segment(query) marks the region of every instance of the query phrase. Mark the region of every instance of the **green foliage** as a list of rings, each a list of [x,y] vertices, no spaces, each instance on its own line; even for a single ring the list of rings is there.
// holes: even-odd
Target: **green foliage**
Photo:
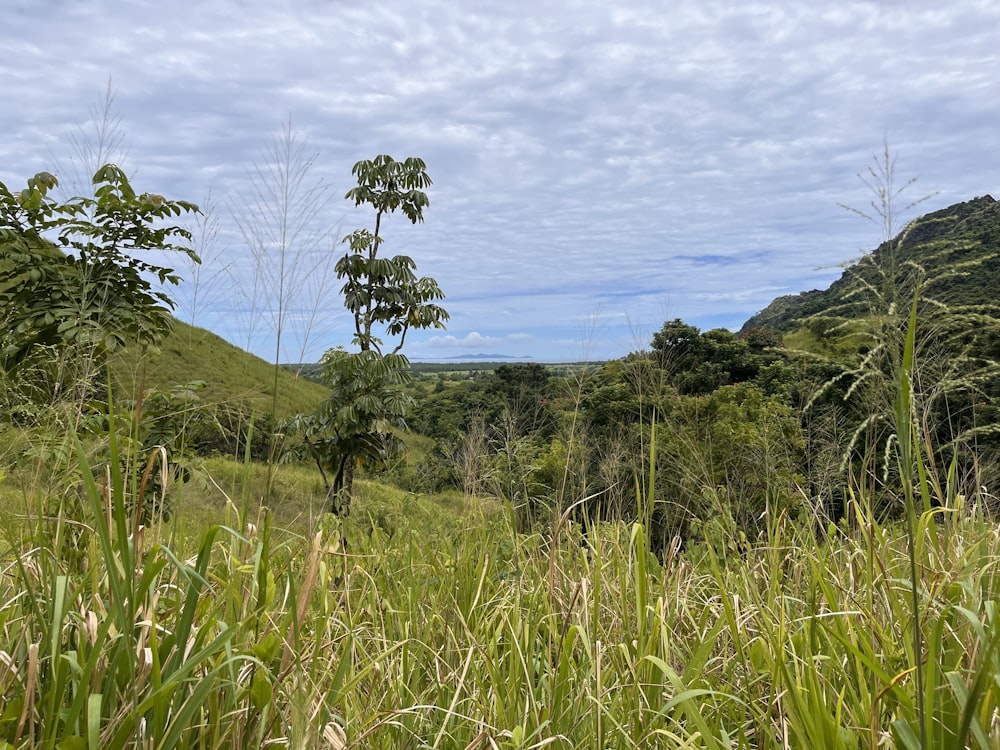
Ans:
[[[938,489],[956,482],[967,495],[998,481],[1000,449],[996,427],[1000,389],[1000,359],[994,343],[1000,319],[995,291],[1000,281],[1000,205],[988,195],[936,211],[899,226],[903,213],[926,199],[920,198],[901,208],[900,197],[915,182],[895,183],[895,159],[887,147],[860,178],[871,195],[870,207],[849,210],[880,226],[880,245],[850,265],[828,289],[779,299],[744,325],[744,336],[760,325],[788,332],[785,338],[796,376],[783,390],[791,402],[804,409],[802,419],[809,443],[807,463],[810,493],[835,515],[848,511],[842,500],[848,487],[875,503],[871,512],[899,514],[902,510],[897,487],[903,481],[897,459],[900,438],[896,400],[910,333],[914,368],[908,376],[912,427],[919,430],[930,480]],[[911,328],[909,316],[915,302],[916,320]],[[782,393],[778,383],[771,392]]]
[[[701,535],[701,522],[725,517],[751,536],[763,529],[765,508],[791,504],[802,459],[803,439],[795,412],[785,402],[796,371],[777,358],[760,368],[752,382],[712,389],[705,397],[680,394],[668,382],[686,375],[674,369],[664,372],[657,356],[635,354],[572,378],[551,378],[542,367],[512,366],[497,370],[493,378],[461,381],[419,391],[416,424],[423,432],[436,438],[443,452],[468,467],[470,446],[479,446],[478,479],[471,490],[501,499],[515,510],[515,526],[523,531],[550,519],[553,509],[587,498],[578,511],[592,519],[652,519],[651,542],[658,551],[667,549],[675,536]],[[737,353],[745,361],[756,363],[778,356],[770,347],[778,340],[773,334],[759,335],[752,345],[720,330],[703,334],[678,322],[666,329],[693,333],[688,343],[721,362]],[[523,418],[533,407],[546,415],[544,420]],[[640,512],[639,506],[656,509],[649,517]],[[657,480],[651,485],[646,478],[652,472]],[[648,464],[655,454],[656,469]]]
[[[581,410],[588,423],[601,439],[611,439],[619,432],[637,423],[649,425],[657,413],[663,410],[665,394],[674,390],[665,385],[665,375],[650,355],[633,355],[623,360],[617,360],[604,363],[594,375],[586,380],[581,396]]]
[[[507,398],[514,399],[519,398],[525,393],[537,396],[544,396],[551,374],[544,365],[536,363],[519,363],[515,364],[501,364],[494,371],[494,381],[497,387]]]
[[[858,296],[857,288],[867,284],[879,289],[886,272],[893,273],[893,283],[902,284],[912,271],[911,261],[921,266],[934,284],[929,291],[943,304],[960,306],[993,305],[996,301],[995,289],[1000,288],[1000,258],[996,255],[1000,244],[1000,204],[987,195],[924,215],[906,227],[905,247],[900,249],[898,233],[903,229],[896,226],[875,250],[848,267],[828,289],[808,291],[798,295],[781,297],[745,323],[741,333],[755,326],[787,332],[819,316],[826,319],[847,317],[848,310],[841,305],[853,301],[853,315],[866,315],[864,297]]]
[[[370,160],[357,162],[352,169],[359,185],[347,192],[346,198],[375,210],[374,231],[359,229],[344,238],[350,249],[336,264],[337,277],[343,280],[344,302],[354,321],[354,341],[360,351],[354,355],[338,349],[327,352],[323,361],[323,378],[332,390],[329,400],[312,416],[297,421],[305,433],[308,447],[324,478],[334,511],[345,515],[349,512],[355,461],[383,465],[403,447],[392,431],[406,428],[404,419],[411,401],[397,387],[407,378],[408,361],[400,353],[409,329],[443,328],[449,314],[435,302],[444,296],[432,277],[416,278],[414,260],[401,254],[391,258],[378,255],[384,238],[380,234],[383,217],[399,210],[414,224],[423,220],[423,210],[430,202],[422,189],[432,184],[423,161],[412,157],[400,163],[385,154]],[[386,336],[395,338],[392,349],[383,353]],[[327,481],[325,468],[334,471],[333,483]]]
[[[502,406],[495,392],[489,387],[487,378],[473,378],[446,382],[440,381],[432,388],[415,387],[411,389],[415,400],[415,407],[409,423],[410,427],[421,434],[443,441],[453,441],[466,433],[475,419],[479,418],[492,423],[499,416]]]
[[[761,353],[770,348],[777,348],[783,346],[782,334],[779,331],[757,327],[752,327],[741,332],[739,336],[740,340],[745,342],[752,352],[757,353]]]
[[[676,319],[667,322],[653,337],[652,348],[660,367],[667,372],[669,381],[682,394],[707,394],[722,386],[753,380],[764,367],[780,358],[772,349],[781,345],[781,337],[777,332],[760,329],[754,329],[738,337],[726,329],[714,329],[703,333],[696,327]]]
[[[426,172],[426,166],[422,159],[411,157],[399,162],[387,155],[379,155],[373,159],[360,161],[353,166],[352,173],[357,179],[358,186],[348,191],[346,198],[354,201],[356,206],[368,205],[376,209],[377,217],[395,212],[398,208],[413,224],[423,220],[423,209],[429,205],[429,198],[422,191],[431,185],[432,181]],[[377,236],[379,224],[377,220],[375,233]]]
[[[411,493],[433,494],[462,489],[462,484],[457,465],[452,456],[445,452],[445,444],[415,432],[410,431],[398,434],[405,445],[405,449],[386,465],[382,471],[365,473],[375,480]]]
[[[551,430],[553,422],[551,405],[554,394],[550,384],[552,376],[546,366],[536,363],[519,363],[517,364],[504,364],[497,367],[492,377],[485,381],[486,385],[495,395],[499,404],[518,421],[520,429],[526,432],[538,433],[543,440]]]
[[[108,354],[130,343],[145,345],[158,341],[170,330],[172,301],[165,293],[154,288],[150,275],[162,284],[180,281],[172,269],[144,260],[140,254],[153,250],[179,251],[197,259],[182,243],[190,238],[185,228],[160,223],[198,209],[192,204],[147,193],[137,194],[120,168],[108,164],[94,173],[94,198],[73,198],[59,204],[48,194],[57,184],[56,178],[44,171],[30,180],[26,189],[14,193],[0,182],[0,320],[4,326],[0,347],[0,365],[8,375],[20,371],[36,379],[47,371],[50,381],[38,390],[57,390],[81,373],[54,373],[51,368],[69,358],[85,363],[83,375],[92,374]]]
[[[552,457],[552,449],[559,450],[556,435],[564,416],[558,394],[565,384],[541,364],[502,364],[485,377],[437,383],[432,387],[414,388],[415,406],[411,427],[435,440],[434,463],[450,462],[451,471],[436,470],[437,476],[468,492],[496,497],[514,509],[516,528],[528,530],[535,521],[547,519],[549,510],[556,505],[563,473]]]
[[[113,393],[132,395],[146,389],[168,391],[177,384],[196,380],[206,383],[199,395],[206,418],[189,426],[189,436],[199,455],[210,455],[214,452],[242,456],[247,435],[252,439],[251,454],[255,460],[266,457],[273,432],[291,414],[315,411],[328,395],[326,387],[280,367],[276,375],[274,365],[240,349],[207,330],[196,328],[175,319],[172,331],[156,346],[143,352],[132,346],[113,355],[109,361]]]
[[[725,522],[730,525],[724,538],[728,550],[742,539],[744,544],[766,531],[768,519],[777,513],[786,513],[797,504],[796,485],[804,441],[797,417],[790,408],[750,384],[723,387],[704,397],[678,397],[672,400],[657,434],[657,455],[656,520],[667,540],[674,535],[699,537],[706,524]]]
[[[386,154],[356,163],[352,170],[359,184],[345,195],[357,205],[369,205],[375,212],[374,231],[359,228],[344,239],[350,249],[336,265],[337,277],[344,280],[342,291],[346,307],[353,316],[355,325],[355,343],[363,350],[382,351],[383,341],[373,330],[381,325],[388,336],[399,337],[393,352],[401,350],[409,328],[443,328],[449,314],[433,301],[443,299],[443,294],[434,279],[427,277],[416,278],[414,261],[406,256],[380,257],[379,252],[384,239],[380,234],[383,216],[399,210],[414,224],[423,221],[423,209],[429,205],[429,198],[421,191],[431,184],[424,162],[414,156],[399,163]]]
[[[990,421],[1000,389],[1000,364],[992,350],[991,333],[1000,323],[1000,308],[957,301],[950,296],[954,278],[976,274],[991,257],[985,249],[975,249],[957,232],[940,230],[965,212],[965,203],[958,211],[948,210],[917,219],[847,271],[849,280],[831,306],[807,320],[808,326],[835,344],[803,355],[823,362],[831,371],[808,402],[809,418],[824,422],[842,415],[851,426],[851,435],[841,446],[840,470],[847,473],[847,483],[869,485],[883,512],[901,513],[895,486],[906,478],[898,475],[897,453],[901,448],[900,418],[896,402],[902,377],[910,392],[908,417],[921,435],[933,483],[943,487],[952,469],[960,476],[964,492],[971,493],[984,484],[996,457],[995,427]],[[901,370],[908,354],[917,365],[904,376]]]
[[[194,381],[165,391],[154,390],[145,393],[140,401],[120,404],[119,408],[128,409],[131,418],[127,433],[120,441],[129,448],[128,453],[138,458],[132,469],[135,475],[136,501],[142,509],[141,517],[146,524],[158,515],[169,517],[172,507],[166,493],[171,485],[187,481],[197,464],[193,439],[198,427],[208,422],[208,412],[198,395],[205,385],[203,381]],[[142,502],[147,496],[151,502]]]
[[[405,418],[413,399],[399,387],[409,380],[408,361],[400,354],[381,355],[373,351],[348,352],[339,347],[326,352],[321,362],[323,382],[330,388],[330,395],[315,414],[296,418],[292,426],[302,432],[308,452],[322,474],[333,512],[346,515],[348,511],[354,464],[360,462],[373,468],[382,468],[403,450],[404,444],[397,433],[406,429]],[[333,472],[332,482],[327,479],[327,472]]]

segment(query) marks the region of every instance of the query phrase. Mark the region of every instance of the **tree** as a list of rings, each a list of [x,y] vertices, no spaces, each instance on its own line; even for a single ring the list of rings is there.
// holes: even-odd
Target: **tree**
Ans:
[[[409,362],[400,352],[410,329],[443,328],[449,313],[435,302],[444,296],[434,278],[416,276],[414,260],[401,254],[388,258],[381,255],[383,219],[399,210],[413,224],[423,221],[423,210],[430,204],[424,189],[431,185],[424,161],[412,157],[400,162],[385,154],[370,160],[358,161],[351,171],[359,183],[344,196],[358,205],[370,206],[375,212],[373,231],[358,228],[344,239],[349,249],[336,265],[337,277],[343,280],[344,305],[353,317],[355,353],[335,348],[323,356],[322,378],[331,388],[331,395],[316,414],[303,420],[306,442],[325,480],[332,512],[346,516],[350,508],[355,463],[359,461],[379,466],[403,449],[396,432],[405,428],[405,417],[411,402],[398,388],[409,379]],[[334,472],[333,482],[327,482],[326,469]]]
[[[780,337],[757,333],[752,337],[739,337],[725,329],[714,329],[701,333],[698,328],[675,319],[666,323],[653,337],[652,348],[658,362],[667,373],[669,381],[682,394],[705,395],[720,387],[753,380],[764,366],[775,360],[779,357],[766,349],[775,342],[780,343]]]
[[[354,341],[361,350],[382,353],[383,341],[375,335],[376,325],[382,325],[387,336],[398,337],[392,354],[402,350],[408,329],[443,328],[449,313],[433,302],[444,297],[434,278],[417,278],[414,273],[415,262],[402,254],[389,259],[379,256],[379,249],[384,240],[380,232],[383,218],[399,209],[413,224],[423,221],[423,209],[430,204],[424,189],[432,184],[423,160],[411,157],[399,163],[386,154],[372,160],[359,161],[352,170],[359,184],[344,196],[358,205],[370,205],[376,211],[373,234],[366,229],[355,230],[344,239],[350,249],[335,266],[338,278],[346,280],[342,289],[347,309],[353,314],[355,329]]]
[[[665,322],[661,330],[655,333],[652,340],[652,347],[656,355],[661,367],[673,371],[684,371],[690,368],[691,362],[698,358],[700,351],[699,345],[700,331],[697,327],[686,323],[679,318]]]
[[[657,430],[655,507],[651,537],[662,546],[676,534],[686,538],[699,528],[709,541],[721,541],[730,550],[741,534],[751,541],[768,526],[767,511],[791,510],[796,505],[796,471],[804,445],[802,432],[794,411],[751,384],[721,387],[703,396],[682,396],[670,400],[663,416],[663,429]]]
[[[127,344],[147,345],[158,341],[170,330],[173,301],[166,293],[154,288],[150,276],[162,283],[178,284],[179,278],[172,269],[144,260],[140,254],[150,250],[175,250],[197,259],[192,250],[177,242],[189,240],[189,233],[179,226],[161,226],[162,221],[197,209],[196,205],[148,193],[137,194],[120,168],[110,164],[102,167],[93,175],[94,197],[55,202],[48,193],[59,184],[52,174],[43,172],[30,179],[26,188],[14,193],[0,182],[0,367],[7,378],[31,372],[36,397],[55,397],[63,387],[89,380],[109,353]],[[68,361],[79,366],[66,367]]]
[[[397,433],[406,429],[405,418],[413,403],[413,398],[399,388],[409,380],[408,364],[402,354],[381,355],[373,351],[349,352],[339,347],[327,351],[321,361],[321,380],[331,388],[331,395],[313,415],[299,417],[296,425],[302,429],[305,444],[320,472],[326,489],[331,512],[344,516],[349,514],[355,462],[378,469],[405,448]]]
[[[544,396],[545,390],[551,378],[551,373],[544,365],[537,363],[500,364],[494,372],[494,380],[495,388],[509,399],[518,399],[527,394],[535,398],[540,398]]]
[[[493,378],[488,382],[492,391],[501,398],[503,410],[508,411],[521,428],[531,432],[553,427],[550,410],[546,408],[549,398],[549,382],[552,375],[544,365],[537,363],[500,364],[493,373]]]

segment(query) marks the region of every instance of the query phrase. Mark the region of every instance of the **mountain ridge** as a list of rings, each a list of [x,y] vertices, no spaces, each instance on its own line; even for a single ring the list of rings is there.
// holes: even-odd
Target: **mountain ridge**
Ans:
[[[884,268],[896,248],[901,250],[899,273],[907,272],[912,260],[925,268],[929,279],[936,280],[944,274],[934,273],[948,269],[949,282],[937,284],[935,295],[942,303],[994,304],[1000,287],[1000,260],[996,255],[1000,248],[1000,203],[987,194],[920,216],[909,223],[900,233],[865,256],[846,267],[842,275],[825,290],[816,289],[778,297],[744,323],[739,332],[743,334],[753,328],[771,329],[787,333],[802,325],[810,317],[825,312],[845,301],[861,280],[871,281],[873,268]],[[977,261],[976,274],[951,274],[953,268],[971,261]]]

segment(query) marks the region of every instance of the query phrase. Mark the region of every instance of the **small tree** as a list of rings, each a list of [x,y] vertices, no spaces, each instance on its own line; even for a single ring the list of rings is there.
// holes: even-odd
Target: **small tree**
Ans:
[[[98,169],[93,178],[94,198],[73,198],[58,204],[48,193],[59,184],[54,176],[44,171],[29,180],[26,189],[13,192],[0,182],[0,368],[8,378],[30,373],[35,397],[58,397],[61,386],[87,381],[109,353],[129,343],[153,344],[170,330],[172,299],[154,286],[151,278],[174,285],[180,281],[172,269],[144,260],[140,254],[150,250],[177,250],[197,259],[192,251],[177,241],[188,241],[189,233],[179,226],[163,226],[161,222],[197,209],[195,205],[148,193],[137,194],[120,168],[109,164]],[[48,363],[56,363],[59,369],[50,373]]]
[[[383,219],[399,210],[412,223],[423,222],[423,211],[430,203],[424,190],[432,183],[422,159],[412,157],[400,162],[385,154],[371,160],[358,161],[351,170],[359,184],[344,196],[357,206],[368,205],[375,211],[373,231],[358,228],[344,239],[349,249],[336,265],[337,277],[343,280],[344,305],[353,316],[355,353],[338,348],[327,352],[322,361],[322,377],[331,388],[331,396],[316,414],[304,420],[306,442],[324,477],[332,511],[345,516],[349,513],[355,462],[380,465],[403,449],[396,432],[405,428],[405,417],[411,402],[398,388],[409,379],[409,362],[400,352],[410,329],[443,328],[449,313],[435,302],[445,297],[434,278],[416,276],[414,260],[402,254],[389,258],[380,255]],[[326,469],[334,473],[332,484],[327,480]]]
[[[725,329],[713,329],[703,333],[696,327],[675,319],[665,323],[660,331],[654,334],[652,344],[654,354],[661,367],[666,371],[668,380],[680,393],[690,395],[705,395],[720,387],[753,380],[763,367],[779,356],[766,351],[764,345],[752,344],[750,340],[740,337]],[[766,342],[773,340],[762,337]],[[775,340],[780,343],[780,335]]]

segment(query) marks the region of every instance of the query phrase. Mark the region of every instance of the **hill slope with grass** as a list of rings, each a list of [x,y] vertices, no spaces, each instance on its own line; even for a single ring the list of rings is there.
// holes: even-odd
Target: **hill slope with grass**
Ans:
[[[789,332],[801,326],[807,318],[844,307],[858,288],[866,283],[881,284],[880,273],[894,260],[896,277],[913,272],[913,262],[922,267],[934,288],[927,290],[941,303],[968,305],[996,304],[996,290],[1000,288],[1000,203],[987,195],[927,214],[913,221],[901,234],[852,265],[827,290],[813,290],[777,298],[767,307],[746,321],[740,332],[744,333],[755,327]],[[967,272],[954,272],[968,266]]]
[[[203,380],[207,385],[200,393],[201,400],[214,404],[240,405],[252,408],[260,413],[273,413],[279,419],[296,413],[313,411],[327,395],[327,389],[282,367],[277,368],[277,397],[275,401],[275,366],[231,344],[210,331],[175,321],[173,330],[156,349],[142,356],[129,349],[114,358],[112,368],[115,383],[128,395],[136,393],[141,382],[147,388],[163,389]]]

